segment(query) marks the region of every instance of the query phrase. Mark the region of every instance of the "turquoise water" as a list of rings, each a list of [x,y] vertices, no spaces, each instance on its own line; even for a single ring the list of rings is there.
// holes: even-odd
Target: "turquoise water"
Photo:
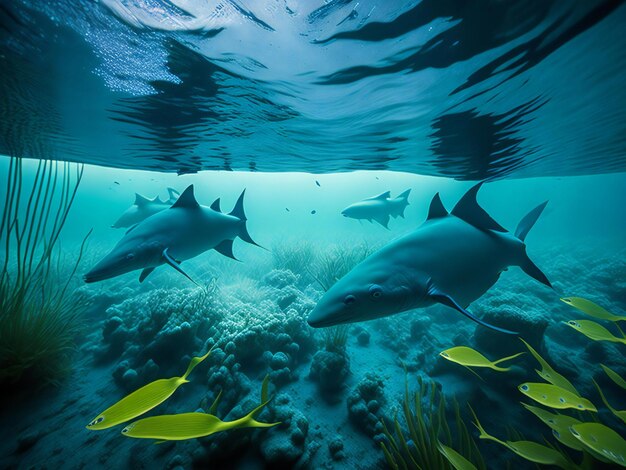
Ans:
[[[5,468],[325,468],[348,469],[408,468],[453,469],[437,442],[460,453],[477,468],[534,468],[538,455],[480,437],[475,422],[501,441],[541,443],[541,468],[621,468],[626,457],[623,390],[611,371],[626,379],[624,321],[606,315],[626,316],[626,191],[623,2],[348,2],[106,2],[18,2],[1,6],[0,197],[0,376],[5,398],[0,413],[0,467]],[[159,379],[182,376],[192,359],[212,350],[166,400],[145,391],[151,410],[133,404],[127,417],[109,425],[116,402]],[[549,202],[524,240],[526,254],[551,283],[548,287],[522,271],[518,223],[544,200]],[[523,353],[498,364],[500,371],[440,355],[457,346],[471,347],[492,361]],[[243,427],[216,432],[205,422],[194,435],[184,413],[210,414]],[[161,211],[125,224],[117,221],[126,210],[136,211],[136,197],[159,198]],[[521,403],[571,418],[556,433]],[[521,385],[548,382],[560,387],[552,401],[526,395]],[[389,191],[378,211],[356,216],[345,208]],[[474,205],[452,211],[459,200],[480,181],[477,202],[502,230]],[[571,422],[601,423],[592,440],[576,439]],[[255,420],[277,425],[255,430],[237,421],[265,402]],[[517,336],[528,342],[554,370],[550,379],[535,373],[543,367]],[[560,298],[583,297],[607,310],[574,308]],[[165,414],[171,421],[155,434],[135,435]],[[471,300],[462,300],[482,278],[490,281]],[[504,334],[474,322],[463,312],[516,335]],[[408,189],[408,205],[390,209],[393,200]],[[337,325],[318,328],[313,318],[325,314]],[[435,218],[437,193],[449,215]],[[405,239],[427,232],[431,234],[406,248]],[[575,408],[587,398],[596,411]],[[576,392],[563,409],[564,390]]]

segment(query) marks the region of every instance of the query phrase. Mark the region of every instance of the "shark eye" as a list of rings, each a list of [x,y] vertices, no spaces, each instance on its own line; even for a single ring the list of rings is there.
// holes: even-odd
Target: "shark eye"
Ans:
[[[134,253],[128,253],[125,258],[127,259],[125,260],[130,260],[134,259],[135,256]]]
[[[381,297],[382,293],[382,288],[379,286],[374,284],[370,286],[369,291],[372,297],[377,298]]]
[[[350,305],[356,302],[356,297],[353,295],[347,295],[344,299],[344,304],[346,305]]]

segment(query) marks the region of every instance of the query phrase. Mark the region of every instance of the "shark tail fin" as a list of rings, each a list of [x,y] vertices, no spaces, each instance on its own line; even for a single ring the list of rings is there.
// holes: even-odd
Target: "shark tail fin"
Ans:
[[[180,195],[180,192],[173,188],[169,187],[167,189],[169,196],[169,200],[172,204]]]
[[[236,217],[240,220],[240,227],[238,236],[244,241],[253,245],[262,247],[252,239],[248,232],[247,227],[247,218],[244,211],[243,200],[244,202],[245,189],[244,189],[237,200],[233,209],[229,214],[230,215]]]
[[[411,191],[411,189],[407,189],[407,190],[397,196],[395,199],[401,203],[398,205],[398,209],[395,214],[392,214],[396,217],[399,216],[403,218],[404,218],[404,212],[406,208],[409,204],[408,201],[408,197]]]
[[[548,201],[547,200],[530,211],[527,215],[522,218],[517,227],[515,233],[516,237],[523,242],[530,231],[547,205]],[[553,287],[545,274],[540,270],[528,256],[525,245],[523,245],[522,259],[519,265],[524,272],[538,281],[551,288]]]
[[[532,228],[547,205],[548,201],[546,201],[541,204],[530,211],[527,215],[522,218],[517,227],[515,232],[515,236],[522,241],[524,241],[528,233]]]

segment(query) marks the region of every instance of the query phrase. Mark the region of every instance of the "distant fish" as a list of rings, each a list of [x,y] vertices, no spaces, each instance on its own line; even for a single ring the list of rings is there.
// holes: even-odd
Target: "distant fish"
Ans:
[[[172,188],[167,188],[169,196],[168,201],[162,201],[157,195],[154,199],[149,199],[136,193],[134,204],[124,212],[116,222],[112,226],[112,228],[128,228],[133,226],[151,216],[161,211],[170,207],[177,199],[179,192]]]
[[[379,177],[377,176],[374,178],[377,180],[379,180]]]
[[[128,395],[101,413],[87,425],[87,429],[94,430],[103,430],[130,420],[145,413],[167,400],[176,390],[181,385],[188,382],[187,377],[195,367],[210,355],[211,349],[204,356],[192,358],[186,372],[180,377],[173,377],[169,379],[160,379],[152,382],[142,387]]]
[[[286,207],[285,210],[288,212],[290,212],[289,208]]]
[[[585,410],[597,412],[596,407],[589,400],[555,385],[543,383],[523,383],[518,388],[522,393],[540,404],[557,409],[564,409],[571,408],[581,410]]]
[[[440,356],[452,362],[454,362],[467,367],[480,367],[489,368],[496,371],[504,372],[510,370],[510,367],[505,368],[496,366],[498,364],[513,359],[525,353],[521,352],[492,362],[479,352],[471,348],[464,346],[457,346],[444,351],[440,352]]]
[[[476,196],[482,184],[478,184],[469,190],[459,201],[451,213],[447,212],[438,194],[432,200],[427,219],[417,230],[397,239],[370,255],[334,284],[322,297],[309,314],[308,323],[314,327],[324,327],[379,318],[417,308],[423,308],[435,304],[442,304],[458,311],[481,325],[509,334],[514,332],[488,324],[467,310],[469,304],[479,298],[496,283],[502,271],[511,265],[518,266],[530,276],[547,286],[552,287],[547,278],[527,255],[526,236],[538,219],[546,203],[541,204],[522,218],[514,235],[507,232],[477,203]]]
[[[156,439],[161,441],[194,439],[211,435],[215,433],[232,429],[251,428],[267,428],[275,426],[281,423],[266,423],[255,420],[254,416],[260,412],[268,403],[263,402],[244,417],[231,421],[223,421],[211,414],[197,412],[156,416],[141,419],[126,426],[121,432],[124,436],[135,438]]]
[[[622,466],[626,466],[626,440],[610,428],[600,423],[587,422],[578,424],[572,426],[570,432],[583,444],[599,454],[615,463]]]
[[[117,181],[114,181],[114,184],[119,185],[121,184]]]
[[[322,187],[321,186],[318,180],[315,181],[315,182],[318,187]]]
[[[614,315],[595,303],[586,299],[578,297],[566,297],[560,299],[565,303],[594,318],[615,322],[620,321],[626,321],[626,316],[620,316]]]
[[[240,195],[233,210],[228,214],[215,211],[216,202],[212,207],[201,206],[194,197],[194,185],[190,185],[170,208],[153,215],[135,226],[131,227],[113,249],[92,269],[84,277],[85,282],[90,283],[115,277],[138,269],[142,269],[139,279],[141,283],[157,267],[164,264],[169,265],[194,282],[183,270],[180,265],[182,261],[192,258],[212,248],[224,255],[235,259],[232,249],[234,239],[238,237],[250,244],[258,245],[251,238],[247,230],[246,221],[243,205],[245,190]]]
[[[616,337],[608,330],[603,326],[596,322],[588,320],[568,320],[565,324],[578,331],[589,338],[595,341],[606,341],[626,344],[626,337],[618,326],[617,327],[623,337]]]
[[[316,210],[312,210],[311,213],[311,214],[315,215],[313,214],[316,214],[317,211]]]
[[[344,217],[360,220],[374,220],[386,228],[388,227],[389,218],[404,217],[404,211],[408,203],[408,197],[411,191],[410,188],[395,198],[390,198],[390,191],[387,191],[377,196],[369,198],[353,204],[344,209],[341,213]]]

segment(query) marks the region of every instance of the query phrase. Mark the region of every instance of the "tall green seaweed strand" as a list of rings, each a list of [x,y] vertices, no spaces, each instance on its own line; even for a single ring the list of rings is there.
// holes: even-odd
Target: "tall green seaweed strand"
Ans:
[[[73,203],[84,172],[84,165],[46,160],[39,160],[31,183],[24,175],[22,158],[10,157],[7,174],[3,213],[0,223],[0,383],[14,384],[27,379],[37,386],[56,382],[66,370],[67,358],[77,331],[78,319],[85,304],[71,300],[69,289],[83,253],[87,237],[83,240],[76,261],[64,270],[61,255],[55,248]]]
[[[446,417],[446,402],[443,394],[432,381],[426,386],[418,376],[418,387],[413,393],[409,393],[408,380],[405,384],[405,394],[401,405],[405,426],[403,427],[397,415],[393,417],[393,422],[388,423],[385,418],[382,419],[383,429],[387,441],[380,444],[386,461],[390,468],[397,470],[417,469],[424,470],[434,469],[453,470],[454,468],[438,449],[438,442],[453,448],[476,466],[480,470],[485,470],[485,465],[480,452],[461,416],[457,401],[453,401],[454,421],[454,429],[451,428]]]

